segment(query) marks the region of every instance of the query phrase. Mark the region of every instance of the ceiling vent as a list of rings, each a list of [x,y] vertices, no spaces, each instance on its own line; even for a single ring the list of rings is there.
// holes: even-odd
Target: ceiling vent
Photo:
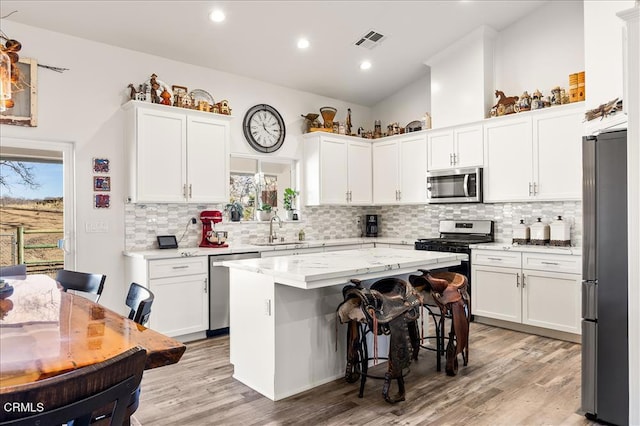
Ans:
[[[370,30],[365,34],[357,41],[356,40],[355,45],[361,47],[366,48],[370,50],[381,44],[382,41],[386,39],[384,35],[374,30]]]

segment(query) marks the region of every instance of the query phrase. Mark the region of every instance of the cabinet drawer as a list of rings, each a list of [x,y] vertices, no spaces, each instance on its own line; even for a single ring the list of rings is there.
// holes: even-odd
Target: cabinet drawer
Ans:
[[[515,252],[494,250],[472,250],[472,265],[479,265],[521,268],[521,255],[519,252]]]
[[[545,271],[559,272],[579,274],[581,273],[581,256],[573,255],[562,255],[538,253],[522,253],[522,268],[527,269]]]
[[[198,274],[208,274],[208,256],[198,256],[200,257],[166,259],[149,261],[149,279]]]

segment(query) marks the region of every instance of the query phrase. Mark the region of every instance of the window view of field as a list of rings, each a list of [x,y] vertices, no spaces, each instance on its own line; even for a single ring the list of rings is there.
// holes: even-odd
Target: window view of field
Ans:
[[[0,165],[0,266],[5,266],[23,263],[27,265],[28,273],[40,273],[53,274],[64,266],[64,253],[58,246],[58,240],[63,238],[63,197],[48,195],[61,193],[62,183],[62,164],[44,164],[29,162],[10,161],[2,159]]]

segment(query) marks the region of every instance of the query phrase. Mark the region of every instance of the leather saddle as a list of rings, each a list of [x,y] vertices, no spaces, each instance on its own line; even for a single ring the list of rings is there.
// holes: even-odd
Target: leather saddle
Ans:
[[[409,276],[409,280],[417,292],[423,293],[422,299],[427,300],[427,293],[430,294],[443,315],[449,315],[452,319],[452,326],[449,336],[446,354],[446,365],[445,369],[448,375],[452,376],[457,373],[458,364],[457,355],[463,353],[463,366],[468,364],[468,344],[470,311],[469,304],[469,296],[467,290],[467,279],[464,275],[452,272],[431,272],[421,269],[422,276],[413,275]]]
[[[388,370],[384,376],[383,397],[387,402],[394,403],[405,399],[404,381],[402,371],[409,366],[412,358],[417,358],[419,343],[417,323],[420,313],[420,308],[423,302],[419,293],[406,281],[396,278],[385,278],[374,283],[370,289],[364,288],[359,280],[350,280],[354,284],[343,287],[343,302],[338,306],[337,314],[341,323],[349,323],[347,335],[347,366],[345,376],[347,382],[353,383],[361,376],[360,398],[362,397],[367,367],[369,360],[365,337],[361,333],[359,323],[367,324],[369,330],[374,333],[374,359],[378,358],[376,335],[390,335],[388,362]],[[399,394],[395,397],[388,396],[392,379],[397,379]]]

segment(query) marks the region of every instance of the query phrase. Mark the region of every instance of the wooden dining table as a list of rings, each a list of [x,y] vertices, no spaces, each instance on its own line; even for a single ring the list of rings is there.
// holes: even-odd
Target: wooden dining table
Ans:
[[[140,325],[113,311],[78,294],[63,291],[55,280],[45,275],[28,275],[22,279],[3,278],[7,286],[0,291],[0,387],[33,382],[104,361],[114,357],[135,346],[139,346],[147,350],[146,370],[177,363],[185,352],[186,346],[178,341]]]

